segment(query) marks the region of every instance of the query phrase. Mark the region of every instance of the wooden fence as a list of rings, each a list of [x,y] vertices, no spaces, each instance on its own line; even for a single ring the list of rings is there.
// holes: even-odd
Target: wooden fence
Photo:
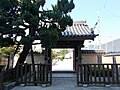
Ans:
[[[45,85],[50,84],[52,83],[52,73],[50,69],[50,65],[48,64],[19,64],[17,67],[17,71],[16,76],[17,74],[16,81],[17,86],[18,85],[22,84],[27,85],[32,85],[47,84]]]
[[[15,81],[15,76],[16,78],[15,73],[15,69],[13,68],[11,69],[5,70],[0,72],[0,90],[4,90],[4,85],[6,82],[10,82]]]
[[[116,84],[120,84],[120,64],[78,64],[77,73],[77,83],[78,85],[85,84],[106,84],[104,85],[109,84],[114,84],[112,85]]]

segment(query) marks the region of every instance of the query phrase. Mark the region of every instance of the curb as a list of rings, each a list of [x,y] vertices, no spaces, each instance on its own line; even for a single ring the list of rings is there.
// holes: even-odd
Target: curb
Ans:
[[[15,88],[15,82],[12,82],[12,83],[5,85],[4,86],[4,90],[9,90],[13,88],[14,86]]]

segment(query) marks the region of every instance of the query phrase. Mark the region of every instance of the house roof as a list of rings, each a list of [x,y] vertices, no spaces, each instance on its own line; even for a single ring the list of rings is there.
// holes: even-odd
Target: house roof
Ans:
[[[106,53],[102,50],[82,50],[80,51],[84,54],[91,54],[89,53],[94,54],[92,53],[96,54],[94,53],[98,54],[102,54]]]
[[[95,37],[96,35],[94,33],[93,29],[90,29],[86,23],[86,21],[76,21],[78,22],[73,22],[73,24],[70,28],[69,25],[63,33],[62,31],[62,37]]]
[[[105,56],[120,56],[120,52],[108,52],[110,53],[105,53]]]

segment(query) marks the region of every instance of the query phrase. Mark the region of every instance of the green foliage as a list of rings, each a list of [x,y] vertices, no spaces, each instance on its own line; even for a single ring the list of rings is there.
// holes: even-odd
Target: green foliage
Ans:
[[[71,11],[75,6],[73,2],[73,0],[67,1],[69,0],[58,0],[57,4],[53,5],[51,10],[44,10],[44,8],[45,0],[1,0],[0,3],[0,47],[13,45],[17,43],[18,43],[16,39],[18,35],[22,37],[19,43],[23,44],[24,45],[30,45],[36,38],[41,40],[43,46],[49,48],[55,45],[61,34],[62,33],[60,32],[65,30],[67,26],[71,26],[73,23],[73,21],[69,14]],[[26,28],[29,32],[27,36],[25,31],[26,30]]]
[[[58,54],[54,49],[52,52],[52,58],[55,59],[57,58]]]
[[[52,8],[53,10],[46,12],[45,11],[42,15],[43,19],[44,17],[51,21],[52,20],[58,23],[60,31],[62,30],[63,32],[65,30],[67,26],[72,26],[73,22],[72,17],[71,19],[70,15],[67,14],[72,11],[72,10],[75,6],[73,2],[73,0],[70,1],[70,2],[67,0],[58,0],[57,4],[56,5],[52,5]]]
[[[14,39],[8,38],[0,38],[0,46],[3,47],[8,47],[15,44],[13,40]]]
[[[57,59],[62,61],[67,53],[69,53],[67,49],[63,49],[58,53],[55,51],[56,50],[52,51],[52,57],[53,59]]]
[[[50,48],[51,47],[55,45],[59,37],[58,34],[57,30],[53,29],[54,30],[48,30],[47,28],[43,28],[45,29],[41,30],[39,34],[40,34],[41,41],[44,47]]]
[[[58,3],[57,3],[60,10],[61,11],[66,14],[69,12],[71,12],[72,9],[74,9],[75,5],[74,6],[73,0],[70,1],[70,2],[67,0],[58,0]]]
[[[18,2],[16,1],[18,0],[1,0],[0,5],[2,10],[3,9],[7,11],[9,11],[11,8],[16,7],[17,7]]]
[[[29,45],[30,44],[30,40],[26,37],[23,37],[20,41],[21,44],[25,45]]]
[[[60,26],[62,31],[64,31],[65,30],[67,25],[72,26],[73,22],[73,21],[69,15],[64,15],[66,16],[61,17],[58,22]]]
[[[38,27],[39,25],[39,18],[37,16],[33,16],[30,20],[31,23],[33,27]]]
[[[1,15],[2,12],[0,12],[0,25],[3,26],[6,24],[6,18]]]
[[[6,56],[12,52],[14,52],[14,47],[3,47],[1,48],[0,49],[0,54],[3,54],[1,55]]]
[[[25,20],[26,23],[30,23],[31,21],[30,20],[33,16],[31,13],[27,12],[25,14],[24,12],[22,19]]]
[[[48,47],[48,48],[54,46],[59,38],[61,31],[64,31],[65,30],[67,26],[71,26],[73,23],[73,21],[69,15],[67,15],[68,12],[72,12],[71,11],[74,7],[73,1],[71,0],[70,2],[67,0],[63,1],[65,0],[58,0],[58,3],[56,5],[52,5],[52,10],[48,11],[50,10],[46,11],[48,12],[44,12],[41,14],[41,18],[46,21],[47,20],[51,23],[49,27],[45,27],[41,28],[40,33],[39,31],[40,36],[43,46]],[[73,5],[73,7],[70,7],[70,5]],[[67,6],[67,8],[63,8],[65,7]],[[57,23],[59,24],[54,24]],[[46,25],[48,26],[47,23]]]
[[[16,0],[1,0],[0,3],[0,45],[1,47],[13,45],[15,44],[13,36],[13,35],[17,32],[13,31],[13,24],[12,24],[17,17],[17,14],[19,10],[18,7],[18,1]]]
[[[59,55],[63,57],[63,59],[68,52],[68,50],[66,49],[62,49],[64,50],[61,50]]]

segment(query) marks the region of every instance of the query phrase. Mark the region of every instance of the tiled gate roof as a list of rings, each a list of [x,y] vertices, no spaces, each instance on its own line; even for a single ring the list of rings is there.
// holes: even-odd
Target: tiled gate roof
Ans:
[[[65,31],[63,32],[62,33],[62,37],[77,37],[75,36],[79,37],[88,36],[93,36],[94,34],[93,30],[89,28],[87,24],[86,25],[86,21],[77,21],[79,22],[74,22],[72,26],[71,27],[67,27]]]

